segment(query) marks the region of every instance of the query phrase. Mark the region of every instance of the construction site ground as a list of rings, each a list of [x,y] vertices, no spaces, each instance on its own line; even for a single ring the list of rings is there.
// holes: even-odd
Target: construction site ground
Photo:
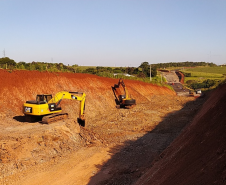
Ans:
[[[130,109],[116,109],[114,97],[111,87],[119,81],[116,79],[105,78],[87,74],[53,73],[33,71],[12,71],[0,70],[0,120],[0,184],[9,184],[28,185],[42,184],[61,185],[110,184],[120,185],[135,184],[139,179],[142,185],[142,175],[146,175],[155,163],[160,161],[161,155],[181,133],[183,133],[190,125],[208,97],[197,98],[186,96],[177,96],[175,92],[167,88],[132,80],[126,80],[124,81],[132,97],[136,99],[137,105]],[[77,120],[79,108],[79,102],[68,100],[62,101],[62,109],[69,114],[69,119],[57,122],[49,125],[38,122],[30,123],[26,122],[22,113],[22,106],[25,101],[34,99],[36,94],[47,93],[54,94],[62,90],[85,92],[87,96],[86,101],[86,124],[84,128],[77,124]],[[226,150],[222,150],[224,154]]]

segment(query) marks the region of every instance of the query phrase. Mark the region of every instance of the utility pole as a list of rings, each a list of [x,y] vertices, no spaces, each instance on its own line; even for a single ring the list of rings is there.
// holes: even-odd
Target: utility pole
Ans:
[[[151,74],[151,63],[150,66],[150,81],[152,81]]]

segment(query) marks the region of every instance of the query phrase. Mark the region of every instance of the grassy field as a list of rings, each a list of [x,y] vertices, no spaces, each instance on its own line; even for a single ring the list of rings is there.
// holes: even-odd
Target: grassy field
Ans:
[[[216,66],[218,67],[203,67],[189,68],[185,68],[184,71],[198,72],[209,73],[222,74],[226,74],[226,66],[221,66],[223,67],[219,66]]]
[[[207,79],[218,80],[224,80],[226,76],[226,67],[222,67],[218,66],[220,67],[203,67],[189,68],[185,68],[182,70],[180,71],[187,73],[191,73],[191,77],[185,77],[185,83],[189,80],[195,80],[199,82],[201,82]]]

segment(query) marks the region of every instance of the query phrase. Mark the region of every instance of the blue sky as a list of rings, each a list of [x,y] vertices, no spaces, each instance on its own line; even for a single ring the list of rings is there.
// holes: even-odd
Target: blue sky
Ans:
[[[63,63],[67,65],[77,64],[83,66],[124,66],[136,67],[146,60],[151,64],[172,62],[199,61],[212,62],[218,64],[226,64],[226,0],[0,0],[0,58],[6,56],[18,62],[22,61],[27,62],[37,61],[44,62]]]

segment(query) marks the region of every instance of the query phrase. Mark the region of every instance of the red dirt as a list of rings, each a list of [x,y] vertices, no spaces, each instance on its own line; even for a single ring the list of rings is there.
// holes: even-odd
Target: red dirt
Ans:
[[[179,78],[180,83],[184,84],[184,74],[182,72],[178,71],[176,71],[176,73]]]
[[[53,73],[33,71],[12,71],[0,70],[0,172],[0,183],[5,184],[88,184],[130,184],[134,183],[144,174],[149,170],[159,155],[167,157],[164,151],[183,130],[189,125],[205,100],[205,98],[181,97],[167,88],[132,80],[124,80],[129,92],[134,99],[136,99],[137,105],[131,109],[116,109],[114,97],[111,87],[119,81],[116,79],[105,78],[87,74],[57,73]],[[86,103],[86,128],[79,127],[75,120],[78,113],[78,102],[68,101],[62,101],[62,108],[69,113],[69,119],[49,125],[43,125],[39,123],[29,123],[25,122],[21,111],[23,103],[27,100],[31,100],[35,98],[36,94],[43,93],[49,93],[54,94],[62,90],[83,92],[87,94]],[[203,161],[203,166],[208,165],[207,161]],[[204,134],[212,136],[211,132],[207,132],[211,134]],[[166,151],[174,149],[170,147]],[[155,164],[162,161],[158,160]],[[191,140],[187,139],[185,143]],[[211,144],[207,145],[211,148]]]
[[[115,83],[119,83],[117,79],[106,78],[102,78],[94,75],[77,73],[76,74],[68,73],[55,73],[32,71],[27,71],[19,70],[13,71],[1,70],[0,68],[0,104],[5,106],[0,106],[1,115],[3,116],[6,114],[21,114],[21,106],[26,100],[30,100],[35,98],[36,94],[43,93],[49,93],[54,94],[58,92],[63,90],[72,91],[82,91],[86,93],[88,101],[94,102],[101,105],[102,104],[98,102],[107,102],[111,107],[115,107],[114,99],[112,99],[112,93],[111,88]],[[141,82],[130,80],[124,80],[129,91],[132,91],[134,98],[140,97],[142,95],[143,99],[149,98],[155,94],[167,94],[174,95],[175,93],[170,90],[166,88],[160,88],[156,86]],[[94,107],[103,111],[99,106]],[[138,98],[138,103],[143,100]]]
[[[10,71],[0,69],[0,125],[0,169],[2,173],[0,176],[0,182],[15,182],[21,178],[19,174],[35,166],[34,170],[39,169],[37,166],[56,164],[62,157],[73,153],[86,146],[113,145],[120,141],[124,141],[126,137],[125,134],[134,135],[134,132],[128,131],[124,132],[123,128],[127,129],[125,125],[118,134],[116,128],[119,128],[120,120],[127,115],[130,110],[119,110],[115,109],[115,102],[113,93],[111,88],[114,84],[119,83],[117,79],[104,78],[93,75],[85,74],[59,73],[55,73],[32,71],[26,71],[22,70]],[[43,125],[39,123],[29,123],[25,122],[22,112],[22,105],[27,100],[35,100],[36,94],[49,93],[54,94],[62,90],[83,92],[87,94],[86,103],[86,127],[80,129],[75,121],[78,114],[79,102],[62,101],[62,106],[64,111],[68,111],[70,120],[58,122],[50,125]],[[131,80],[124,80],[125,83],[130,93],[136,99],[138,104],[145,102],[151,99],[153,95],[170,95],[175,98],[175,93],[167,88]],[[102,126],[106,122],[111,122],[109,125]],[[131,125],[131,129],[137,127]]]
[[[163,185],[180,184],[186,185],[195,184],[226,184],[226,147],[225,143],[226,139],[226,108],[225,110],[226,102],[226,84],[221,86],[211,94],[210,98],[205,103],[190,125],[180,135],[159,157],[147,173],[138,180],[137,185],[147,185],[151,184],[154,185],[165,184]]]

